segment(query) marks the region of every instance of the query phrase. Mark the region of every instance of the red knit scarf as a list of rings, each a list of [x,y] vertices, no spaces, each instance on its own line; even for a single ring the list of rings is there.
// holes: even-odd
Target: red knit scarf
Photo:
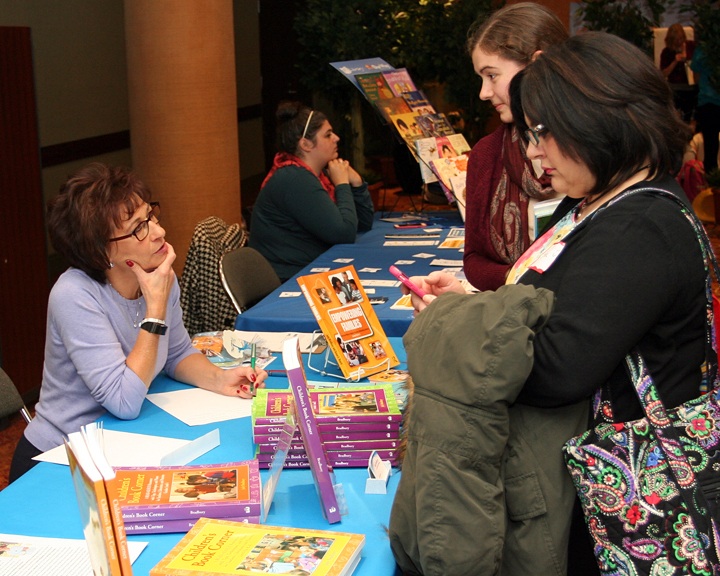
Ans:
[[[530,241],[527,233],[528,227],[528,204],[530,198],[547,199],[554,193],[547,177],[543,176],[538,180],[535,176],[531,161],[527,158],[525,149],[514,125],[508,125],[503,131],[502,144],[490,152],[492,157],[500,156],[502,160],[502,171],[496,189],[492,191],[492,198],[490,206],[490,226],[491,242],[501,260],[507,263],[513,263],[528,248]]]
[[[335,187],[325,173],[321,172],[319,176],[304,162],[298,156],[283,152],[279,152],[274,156],[273,165],[262,183],[261,190],[278,169],[287,166],[296,166],[307,170],[319,179],[322,186],[327,192],[331,199],[335,202]]]

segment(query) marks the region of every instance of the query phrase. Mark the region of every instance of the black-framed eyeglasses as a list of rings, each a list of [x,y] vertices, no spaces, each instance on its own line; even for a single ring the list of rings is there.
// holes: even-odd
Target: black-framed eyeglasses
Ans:
[[[138,241],[142,241],[149,235],[149,222],[151,221],[155,223],[159,223],[160,207],[160,202],[152,202],[148,204],[151,208],[147,218],[139,223],[135,229],[131,233],[113,238],[109,239],[108,242],[113,242],[122,240],[134,236]]]
[[[539,146],[540,142],[539,138],[548,132],[548,130],[543,124],[539,124],[533,128],[526,129],[524,133],[526,141],[533,144],[535,146]]]

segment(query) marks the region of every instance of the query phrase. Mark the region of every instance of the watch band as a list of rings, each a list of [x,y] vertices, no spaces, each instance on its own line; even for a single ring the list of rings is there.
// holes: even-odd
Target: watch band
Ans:
[[[156,318],[144,318],[140,324],[140,328],[141,328],[153,334],[165,335],[167,330],[167,326],[164,321],[164,320]]]

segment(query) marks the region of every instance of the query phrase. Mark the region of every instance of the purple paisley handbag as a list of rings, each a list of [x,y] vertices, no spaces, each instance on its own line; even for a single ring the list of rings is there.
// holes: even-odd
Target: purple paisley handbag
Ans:
[[[720,389],[716,380],[717,364],[714,340],[710,267],[718,271],[709,240],[701,224],[680,200],[667,191],[651,190],[676,201],[694,227],[701,244],[708,274],[708,354],[705,369],[706,380],[713,388],[698,398],[670,410],[666,410],[641,355],[635,350],[626,357],[627,368],[645,414],[644,418],[629,422],[616,423],[602,420],[611,414],[611,406],[602,400],[602,390],[595,396],[596,425],[585,433],[569,440],[563,448],[566,465],[572,477],[594,545],[595,556],[602,575],[642,575],[661,576],[681,574],[708,575],[720,574],[719,550],[720,500]],[[629,193],[648,191],[642,188]]]

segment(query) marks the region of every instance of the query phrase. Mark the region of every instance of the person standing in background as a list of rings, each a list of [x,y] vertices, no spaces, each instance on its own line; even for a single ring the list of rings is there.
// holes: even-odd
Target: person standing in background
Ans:
[[[532,205],[537,201],[554,198],[555,193],[549,182],[527,157],[525,144],[514,127],[508,88],[515,74],[526,67],[543,49],[567,39],[568,33],[557,16],[547,8],[530,1],[506,6],[492,14],[488,19],[476,21],[469,30],[467,46],[474,68],[482,83],[479,98],[491,102],[503,124],[475,145],[469,155],[466,195],[466,236],[464,256],[464,271],[469,282],[479,290],[495,289],[504,284],[507,272],[532,241],[531,229],[534,225],[529,214]]]

